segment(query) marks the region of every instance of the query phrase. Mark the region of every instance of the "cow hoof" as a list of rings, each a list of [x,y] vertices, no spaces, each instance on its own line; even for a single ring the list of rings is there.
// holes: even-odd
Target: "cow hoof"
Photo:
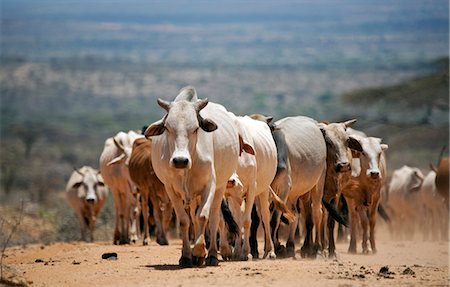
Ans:
[[[217,266],[219,265],[219,261],[217,257],[213,256],[208,256],[206,259],[206,266]]]
[[[268,257],[267,258],[272,260],[277,258],[276,254],[274,253],[276,252],[271,251],[268,253]]]
[[[251,251],[251,253],[254,259],[259,259],[259,254],[256,250],[256,253],[255,251]]]
[[[328,258],[337,258],[336,254],[333,250],[332,252],[330,251],[328,255]]]
[[[286,258],[286,248],[282,245],[278,245],[275,249],[276,256],[279,258]]]
[[[306,247],[304,245],[301,249],[301,257],[304,258],[309,258],[313,259],[316,258],[317,254],[317,250],[314,249],[316,248],[310,247]]]
[[[143,240],[143,245],[146,246],[150,243],[148,243],[148,238],[147,238]]]
[[[192,261],[193,265],[197,266],[198,267],[202,266],[205,261],[205,257],[202,257],[192,256]]]
[[[157,238],[156,243],[162,246],[164,246],[169,245],[168,240],[165,238],[159,239],[161,238]]]
[[[179,266],[182,268],[189,268],[193,267],[193,260],[191,258],[187,257],[181,257],[179,260]]]
[[[253,256],[250,254],[247,255],[247,260],[250,261],[254,260],[253,259]]]
[[[295,257],[295,247],[293,243],[288,242],[286,246],[286,257]]]
[[[348,253],[351,254],[357,254],[357,253],[356,249],[355,249],[351,248],[353,249],[348,249]]]

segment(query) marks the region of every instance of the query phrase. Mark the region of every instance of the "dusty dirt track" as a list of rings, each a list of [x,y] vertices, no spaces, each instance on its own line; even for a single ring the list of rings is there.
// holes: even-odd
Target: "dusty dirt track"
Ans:
[[[7,276],[15,271],[15,279],[26,283],[31,286],[198,286],[352,286],[449,286],[449,266],[448,241],[433,242],[411,241],[391,241],[386,232],[381,229],[378,242],[379,252],[374,255],[351,255],[346,253],[347,243],[337,244],[338,256],[336,260],[320,257],[314,260],[300,259],[259,260],[244,262],[221,262],[218,267],[207,267],[187,269],[179,269],[178,264],[181,246],[181,241],[177,239],[171,240],[169,246],[158,246],[153,240],[148,247],[140,243],[135,245],[115,246],[108,242],[88,243],[57,243],[45,246],[41,245],[32,245],[25,247],[13,247],[8,249],[6,253]],[[104,260],[101,255],[106,252],[117,252],[118,260]],[[382,266],[388,266],[390,273],[378,274]],[[406,268],[411,269],[414,273],[403,274]]]

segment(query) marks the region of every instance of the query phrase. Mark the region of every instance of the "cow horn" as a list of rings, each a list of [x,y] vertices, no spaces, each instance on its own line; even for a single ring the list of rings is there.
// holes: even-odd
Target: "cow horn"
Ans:
[[[113,138],[114,144],[115,144],[117,148],[123,152],[124,152],[125,149],[121,143],[117,141],[117,140],[114,136]]]
[[[163,100],[159,98],[157,100],[158,105],[164,109],[168,112],[170,108],[170,102]]]
[[[78,173],[79,175],[84,176],[84,174],[79,170],[74,167],[73,166],[74,171]]]
[[[346,127],[349,127],[353,125],[357,120],[355,119],[350,119],[352,120],[345,121],[344,124]]]
[[[205,108],[209,101],[208,98],[206,98],[201,100],[200,100],[196,102],[196,105],[197,111],[203,110],[201,109]]]

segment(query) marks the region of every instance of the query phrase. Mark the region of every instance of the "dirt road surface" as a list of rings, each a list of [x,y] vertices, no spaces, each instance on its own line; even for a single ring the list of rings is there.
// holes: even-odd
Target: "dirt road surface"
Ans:
[[[177,266],[181,251],[181,240],[172,239],[169,246],[158,246],[153,240],[148,247],[140,243],[135,245],[115,246],[107,242],[85,243],[81,242],[65,243],[56,243],[48,245],[34,245],[8,248],[4,260],[4,277],[28,286],[175,286],[284,286],[449,286],[449,247],[447,241],[430,242],[416,241],[391,241],[387,233],[379,232],[378,253],[367,255],[359,254],[355,255],[347,254],[347,243],[337,244],[338,259],[319,258],[312,260],[298,257],[294,259],[258,260],[243,262],[220,262],[219,267],[209,267],[181,269]],[[117,260],[104,260],[101,255],[107,252],[114,252],[118,254]],[[384,273],[380,271],[385,265],[388,269]]]

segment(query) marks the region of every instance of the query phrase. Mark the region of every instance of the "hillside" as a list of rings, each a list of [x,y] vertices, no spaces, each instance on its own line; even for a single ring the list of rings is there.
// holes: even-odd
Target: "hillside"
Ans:
[[[395,85],[390,86],[359,89],[346,93],[341,96],[342,105],[347,108],[345,113],[350,114],[359,119],[357,128],[364,130],[369,134],[381,137],[390,145],[388,159],[391,171],[405,164],[417,166],[427,171],[429,162],[436,162],[440,151],[443,146],[448,145],[449,135],[449,66],[448,57],[433,62],[436,68],[434,72],[407,80]]]

